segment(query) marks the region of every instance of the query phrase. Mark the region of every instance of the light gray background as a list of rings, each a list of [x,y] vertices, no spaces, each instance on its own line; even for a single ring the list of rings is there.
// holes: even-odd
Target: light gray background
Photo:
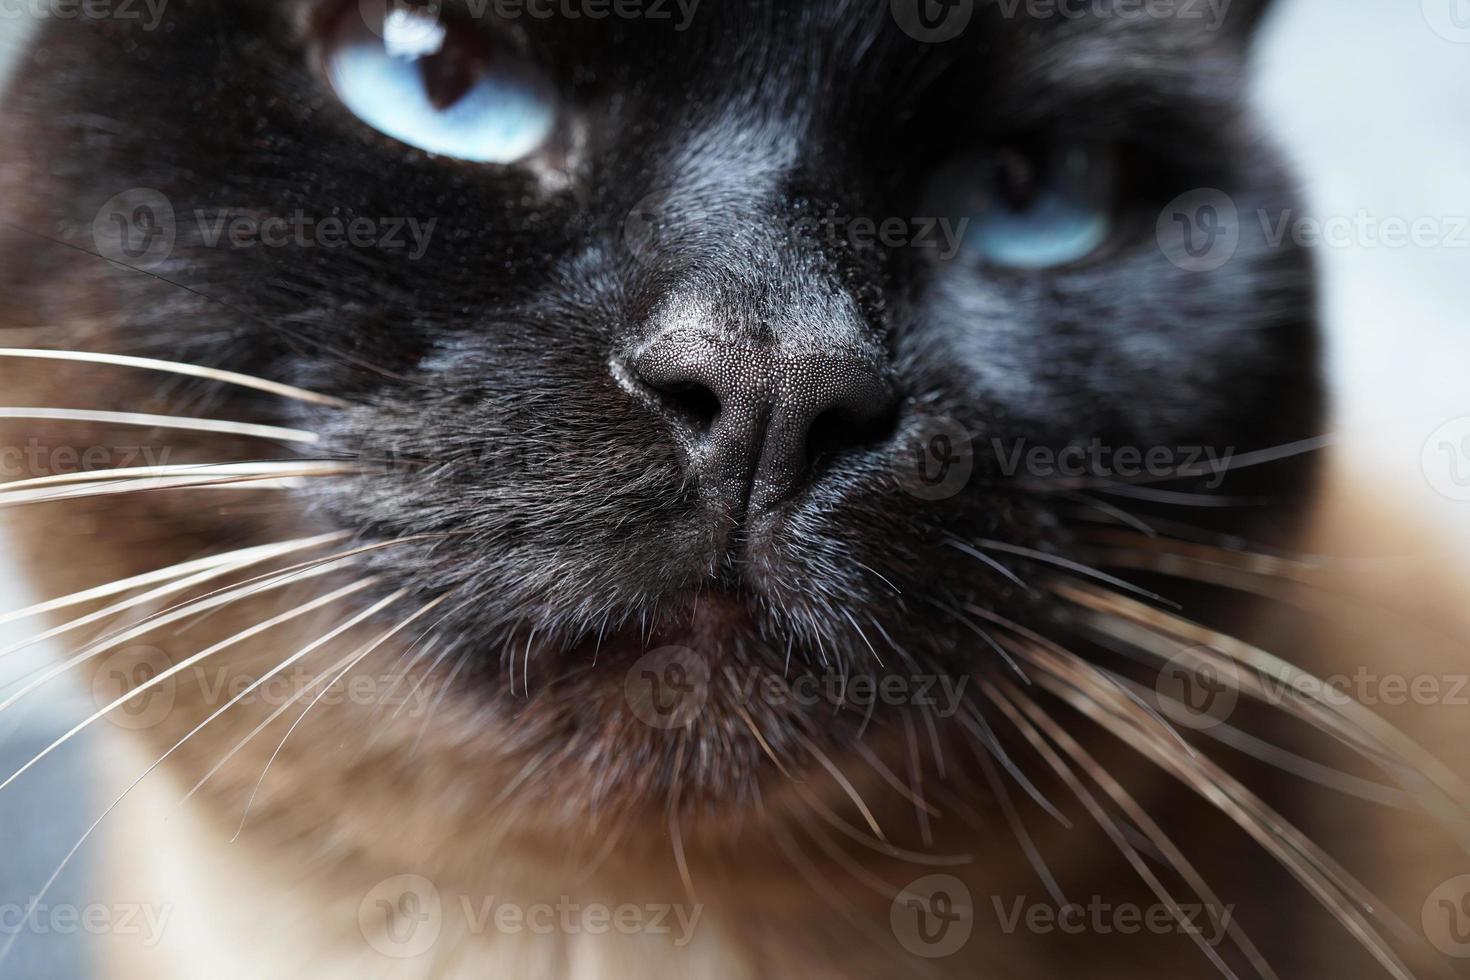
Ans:
[[[1281,0],[1258,43],[1253,94],[1303,177],[1309,211],[1320,217],[1353,216],[1364,210],[1379,218],[1470,217],[1470,3],[1465,0]],[[1421,448],[1437,425],[1470,412],[1466,375],[1470,360],[1470,249],[1450,247],[1392,249],[1359,245],[1317,250],[1325,279],[1331,372],[1338,402],[1339,461],[1409,508],[1441,523],[1446,536],[1470,544],[1470,504],[1454,504],[1434,492],[1421,467]],[[0,903],[26,901],[105,803],[89,794],[79,757],[59,754],[0,795]],[[9,773],[92,706],[90,694],[60,683],[28,707],[0,719],[0,772]],[[74,939],[22,934],[0,976],[68,980],[85,977]],[[0,546],[0,611],[35,600],[4,560]],[[0,18],[0,66],[27,27],[24,21]],[[74,877],[61,881],[50,900],[86,904],[85,884]],[[33,667],[48,650],[0,663],[0,682],[19,668]],[[1456,13],[1467,28],[1452,41],[1430,27]],[[0,647],[16,639],[16,629],[0,628]]]

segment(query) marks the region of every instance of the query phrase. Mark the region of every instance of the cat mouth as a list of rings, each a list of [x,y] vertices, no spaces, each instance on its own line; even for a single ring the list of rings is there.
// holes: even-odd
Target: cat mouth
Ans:
[[[605,657],[617,662],[639,657],[665,647],[685,647],[705,656],[718,658],[721,652],[759,638],[763,630],[762,599],[754,593],[743,589],[720,587],[691,593],[665,603],[660,611],[652,615],[635,617],[635,621],[604,637],[600,643],[595,639],[582,641],[570,652],[574,655],[589,650],[601,659]]]

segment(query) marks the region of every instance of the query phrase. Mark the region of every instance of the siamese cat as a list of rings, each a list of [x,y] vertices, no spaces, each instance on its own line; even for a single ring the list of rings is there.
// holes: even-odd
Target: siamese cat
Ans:
[[[1462,784],[1426,751],[1324,680],[1352,611],[1316,552],[1325,410],[1311,256],[1246,217],[1294,207],[1294,185],[1243,100],[1244,59],[1265,3],[762,0],[389,3],[351,0],[172,0],[150,17],[116,4],[40,25],[3,104],[3,444],[25,450],[0,499],[40,606],[25,610],[59,659],[8,697],[67,675],[92,687],[106,810],[84,844],[100,853],[99,897],[169,913],[158,935],[110,930],[97,945],[99,975],[127,978],[1371,977],[1452,974],[1461,894],[1438,897],[1374,847],[1411,839],[1429,854],[1461,833]],[[4,784],[18,793],[50,749]]]

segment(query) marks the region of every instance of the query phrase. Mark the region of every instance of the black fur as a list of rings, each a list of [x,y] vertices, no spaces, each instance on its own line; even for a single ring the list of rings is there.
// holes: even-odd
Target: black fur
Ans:
[[[338,103],[315,63],[311,4],[176,0],[156,33],[115,23],[54,25],[23,67],[14,105],[30,137],[26,228],[87,246],[92,217],[108,198],[135,186],[161,190],[180,217],[180,246],[157,272],[194,293],[28,239],[9,268],[12,294],[45,311],[60,282],[116,305],[128,352],[192,360],[302,384],[353,400],[360,408],[284,416],[324,433],[327,453],[391,462],[390,471],[299,497],[311,520],[377,537],[448,531],[460,536],[381,559],[390,580],[432,594],[461,585],[472,599],[444,627],[466,649],[480,648],[486,695],[505,695],[499,661],[535,638],[534,683],[608,683],[586,667],[592,638],[651,621],[654,635],[675,640],[697,594],[722,593],[748,610],[714,658],[780,664],[791,636],[799,666],[835,661],[862,672],[906,663],[970,672],[996,657],[955,614],[969,604],[1032,621],[1049,610],[951,543],[983,537],[1068,554],[1067,501],[1003,474],[990,443],[1210,446],[1242,453],[1315,434],[1319,396],[1308,260],[1288,247],[1271,249],[1248,219],[1237,258],[1213,273],[1184,272],[1160,253],[1153,224],[1166,201],[1196,186],[1227,191],[1245,215],[1290,204],[1283,176],[1240,108],[1248,4],[1225,31],[1188,22],[1007,19],[986,3],[959,39],[926,45],[903,34],[883,3],[707,0],[684,33],[670,21],[519,20],[496,30],[557,81],[566,127],[545,172],[434,159],[371,132]],[[880,425],[860,439],[834,438],[796,489],[767,509],[731,510],[713,499],[666,409],[619,379],[664,321],[694,315],[709,335],[821,351],[844,345],[860,350],[895,395]],[[957,153],[1056,131],[1121,143],[1130,178],[1115,237],[1101,253],[1073,266],[1023,274],[919,250],[861,246],[821,229],[834,216],[924,216],[929,182]],[[207,247],[190,237],[194,209],[435,220],[424,256],[374,249]],[[901,485],[938,415],[956,420],[973,435],[975,475],[962,494],[931,503]],[[657,207],[657,254],[629,248],[627,215],[652,194]],[[215,399],[190,388],[193,408],[283,419],[274,402]],[[1257,488],[1249,471],[1212,493]],[[1043,568],[1007,558],[1025,576]]]

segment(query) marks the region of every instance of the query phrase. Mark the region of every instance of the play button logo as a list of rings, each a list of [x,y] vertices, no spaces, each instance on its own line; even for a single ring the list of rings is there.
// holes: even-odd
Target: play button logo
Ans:
[[[1432,30],[1442,38],[1455,43],[1470,44],[1470,0],[1422,0],[1422,8],[1425,19]]]

